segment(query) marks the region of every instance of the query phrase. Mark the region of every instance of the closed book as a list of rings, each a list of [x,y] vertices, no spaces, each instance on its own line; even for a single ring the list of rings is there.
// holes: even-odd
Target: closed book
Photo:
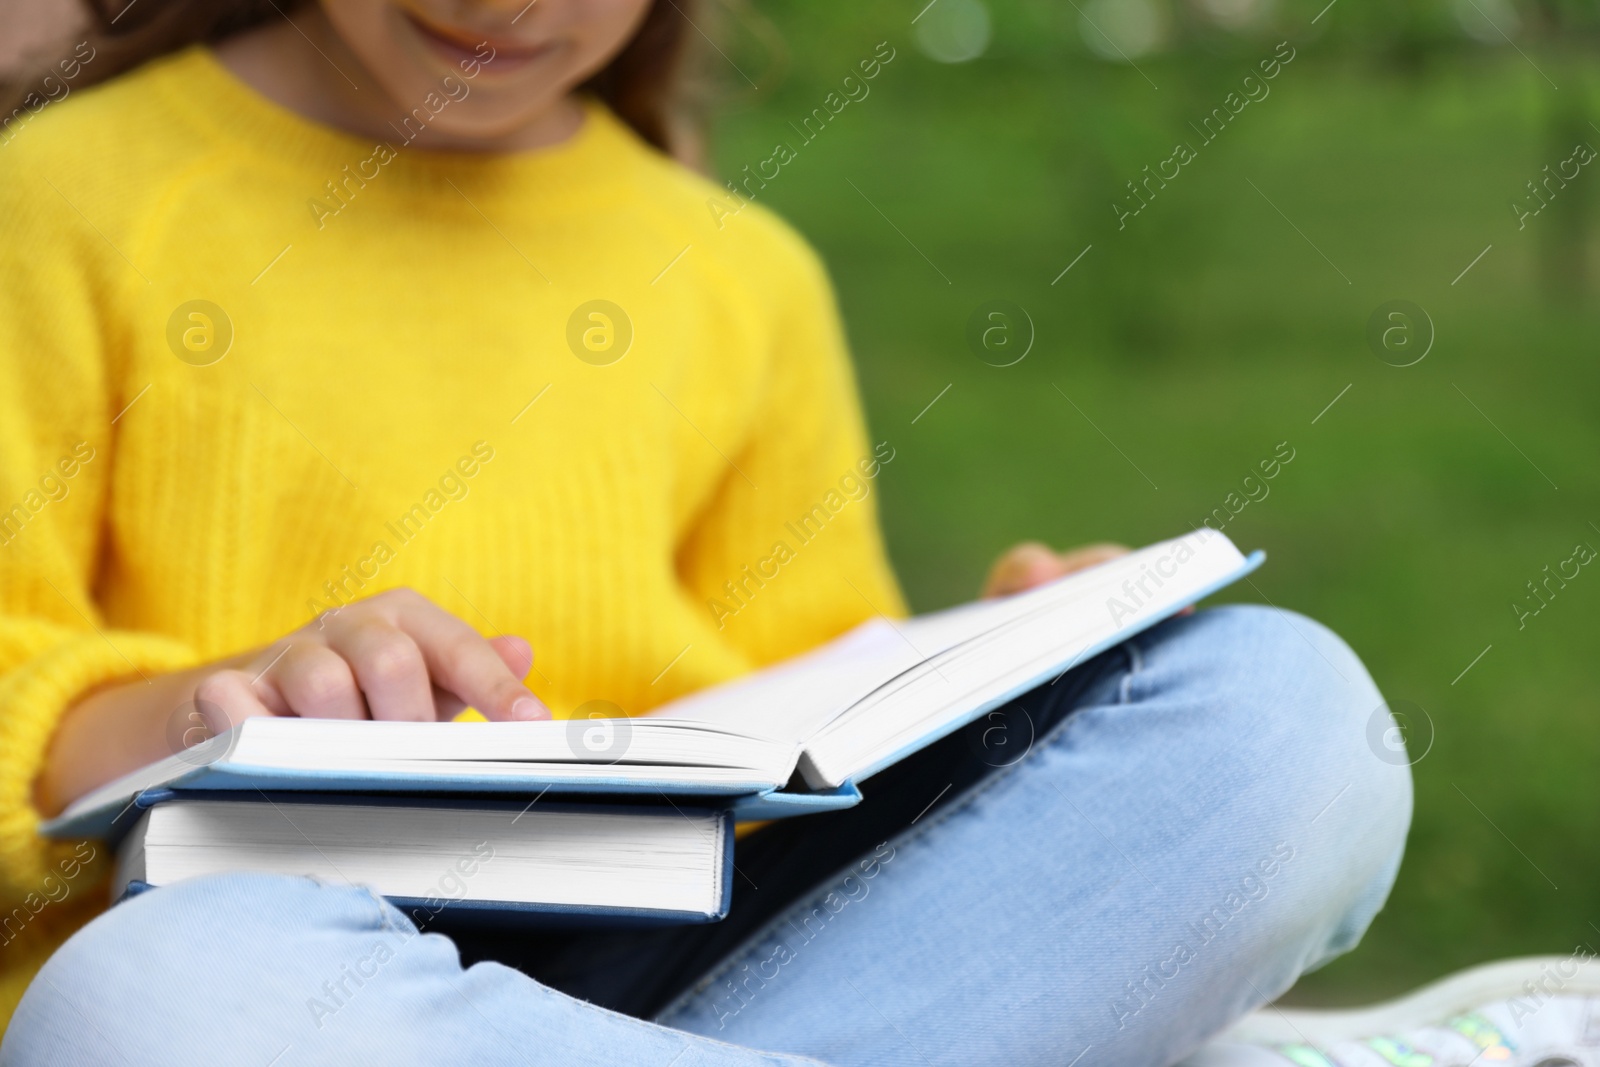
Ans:
[[[113,894],[129,895],[189,878],[222,873],[253,872],[311,877],[328,883],[362,885],[382,895],[424,925],[436,920],[537,926],[682,924],[712,922],[724,917],[731,899],[732,817],[727,810],[492,801],[344,795],[233,793],[215,794],[154,790],[141,795],[121,820],[126,829],[118,845]]]

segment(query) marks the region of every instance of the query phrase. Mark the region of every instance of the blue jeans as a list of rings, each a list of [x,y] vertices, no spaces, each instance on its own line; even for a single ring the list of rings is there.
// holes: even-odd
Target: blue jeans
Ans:
[[[369,1063],[748,1065],[1168,1065],[1357,940],[1384,900],[1399,866],[1411,805],[1409,767],[1379,740],[1390,724],[1379,693],[1355,655],[1327,629],[1298,615],[1253,607],[1225,607],[1166,622],[866,783],[867,803],[849,812],[784,821],[739,843],[740,890],[729,920],[716,926],[503,939],[504,959],[463,967],[455,940],[425,932],[370,892],[291,878],[239,875],[196,880],[144,894],[95,919],[57,952],[28,990],[0,1049],[0,1064],[364,1064]],[[461,934],[469,959],[497,955],[489,937]]]

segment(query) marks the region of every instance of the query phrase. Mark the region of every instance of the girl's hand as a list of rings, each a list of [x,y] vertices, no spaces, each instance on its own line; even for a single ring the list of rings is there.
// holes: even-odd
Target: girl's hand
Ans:
[[[250,717],[276,716],[407,721],[449,720],[469,705],[493,721],[548,719],[551,714],[520,681],[532,665],[532,647],[523,639],[509,636],[485,639],[474,628],[411,589],[390,590],[330,612],[240,662],[202,675],[194,689],[194,703],[210,734],[220,733]]]
[[[1099,564],[1128,553],[1130,549],[1120,544],[1098,543],[1059,553],[1039,542],[1024,542],[1005,552],[992,567],[983,589],[983,597],[999,597],[1024,591],[1064,576]]]
[[[142,766],[181,751],[248,718],[266,715],[412,721],[448,719],[469,705],[491,720],[549,719],[550,713],[519,680],[532,667],[532,646],[518,637],[483,638],[472,627],[411,589],[396,589],[338,608],[262,649],[201,667],[100,689],[87,695],[63,714],[34,787],[36,807],[48,817],[80,796]]]

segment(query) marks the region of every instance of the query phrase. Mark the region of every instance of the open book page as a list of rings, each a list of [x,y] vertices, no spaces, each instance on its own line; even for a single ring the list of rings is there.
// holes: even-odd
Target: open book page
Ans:
[[[724,684],[686,696],[655,709],[649,717],[679,718],[719,725],[732,730],[789,741],[804,741],[888,682],[925,661],[1051,603],[1062,595],[1060,582],[1011,597],[971,603],[901,621],[874,618],[810,652]]]
[[[847,713],[920,676],[917,668],[924,663],[940,664],[970,644],[1058,610],[1064,604],[1083,604],[1082,612],[1105,621],[1110,631],[1203,583],[1218,566],[1227,569],[1242,559],[1227,539],[1209,530],[1200,530],[1175,541],[1161,542],[1113,561],[1014,596],[971,603],[897,622],[878,617],[800,657],[664,705],[651,715],[698,720],[757,735],[803,742],[824,731]],[[1047,643],[1070,645],[1078,628],[1063,629],[1059,618],[1042,639]],[[1214,559],[1214,566],[1190,566],[1188,560],[1202,554]],[[980,660],[971,665],[982,672],[986,664]],[[1112,601],[1126,605],[1123,614]],[[1172,563],[1181,552],[1183,564]]]
[[[1032,604],[1031,609],[959,644],[887,682],[809,739],[802,769],[812,787],[823,788],[868,775],[907,750],[925,744],[949,723],[969,721],[977,712],[1069,669],[1096,651],[1165,617],[1247,571],[1251,565],[1224,536],[1207,531],[1155,545],[1054,584],[1061,594]]]
[[[835,640],[798,657],[731,682],[682,697],[653,711],[650,717],[683,718],[783,740],[802,741],[889,679],[923,661],[923,652],[907,643],[889,620],[875,617]]]
[[[877,618],[799,658],[669,704],[655,714],[706,721],[754,734],[802,742],[812,755],[801,764],[813,786],[833,786],[924,739],[929,734],[1052,671],[1063,671],[1122,632],[1135,632],[1239,574],[1247,562],[1226,537],[1204,528],[1012,597],[974,603],[898,622]]]

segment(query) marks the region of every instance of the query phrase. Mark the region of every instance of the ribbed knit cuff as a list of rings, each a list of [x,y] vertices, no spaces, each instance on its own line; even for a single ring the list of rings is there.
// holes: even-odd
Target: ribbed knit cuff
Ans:
[[[105,631],[71,637],[7,672],[0,680],[0,899],[5,905],[48,890],[61,877],[62,866],[84,856],[72,844],[41,839],[37,831],[41,818],[33,803],[34,783],[43,766],[47,749],[64,711],[89,691],[107,684],[194,667],[199,658],[188,647],[172,639],[139,632]],[[90,866],[105,863],[104,849],[95,849]],[[99,875],[93,870],[72,879],[74,884]]]

